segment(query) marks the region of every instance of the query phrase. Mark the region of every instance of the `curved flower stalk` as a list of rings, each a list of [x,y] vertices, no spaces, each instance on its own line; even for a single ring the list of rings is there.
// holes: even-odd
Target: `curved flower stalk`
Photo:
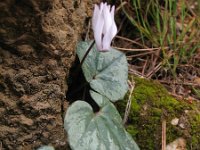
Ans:
[[[93,15],[92,20],[92,26],[94,33],[94,37],[97,47],[98,50],[101,51],[109,51],[110,49],[111,42],[114,37],[115,36],[117,32],[117,28],[116,24],[114,20],[114,16],[115,6],[112,6],[112,7],[106,3],[101,3],[100,6],[96,5],[95,6]]]

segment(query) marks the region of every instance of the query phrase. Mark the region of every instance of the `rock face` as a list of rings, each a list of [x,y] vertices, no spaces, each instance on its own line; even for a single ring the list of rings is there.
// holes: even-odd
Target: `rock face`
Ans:
[[[39,1],[31,0],[5,0],[0,3],[0,149],[23,150],[35,149],[40,146],[50,144],[54,146],[58,149],[67,149],[67,143],[66,136],[63,127],[63,117],[67,104],[65,98],[67,89],[66,78],[68,77],[69,69],[74,59],[74,52],[76,44],[82,34],[86,17],[92,14],[93,0],[76,1],[66,0],[43,0]]]

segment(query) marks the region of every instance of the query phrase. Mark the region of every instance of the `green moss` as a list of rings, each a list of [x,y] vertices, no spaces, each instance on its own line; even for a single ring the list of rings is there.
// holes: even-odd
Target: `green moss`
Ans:
[[[194,149],[198,149],[200,146],[200,114],[199,110],[195,110],[198,112],[196,113],[194,113],[194,111],[188,114],[191,116],[193,116],[189,118],[191,125],[190,123],[191,127],[191,135],[192,135],[191,139],[190,144]]]
[[[158,108],[152,108],[151,111],[152,115],[155,116],[159,116],[159,118],[162,114],[162,110]]]
[[[188,148],[191,142],[194,148],[194,145],[200,147],[200,116],[195,113],[191,114],[187,113],[186,115],[185,110],[193,112],[197,107],[196,104],[190,104],[183,101],[179,101],[174,98],[168,94],[168,92],[160,83],[140,78],[135,78],[134,76],[134,80],[136,84],[134,91],[132,95],[132,100],[131,111],[129,115],[129,119],[126,126],[128,132],[132,135],[134,139],[142,150],[151,150],[161,149],[161,139],[162,127],[161,129],[162,120],[165,119],[167,120],[167,143],[173,141],[177,138],[182,137],[188,140]],[[187,129],[182,129],[178,126],[171,125],[171,120],[176,117],[179,118],[183,117],[187,120],[186,123]],[[124,113],[127,101],[118,102],[117,106],[122,116],[124,115]]]

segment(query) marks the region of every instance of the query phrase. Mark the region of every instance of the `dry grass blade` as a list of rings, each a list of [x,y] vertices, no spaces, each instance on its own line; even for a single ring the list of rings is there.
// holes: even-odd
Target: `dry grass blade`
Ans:
[[[151,78],[153,74],[154,74],[161,69],[161,67],[162,63],[160,62],[157,66],[152,69],[153,70],[149,72],[146,76],[147,78]]]
[[[131,103],[132,99],[131,97],[135,86],[135,82],[132,80],[133,81],[128,80],[129,88],[130,93],[129,94],[128,101],[126,107],[125,114],[123,120],[123,124],[125,124],[127,122],[131,107]]]
[[[145,47],[144,48],[148,49],[148,47],[136,41],[137,40],[132,40],[128,38],[120,36],[116,36],[115,38],[121,39],[132,43],[133,44],[137,45],[141,47]]]
[[[166,120],[163,120],[162,123],[162,150],[166,150]]]
[[[157,80],[161,83],[170,84],[180,85],[193,86],[199,86],[199,84],[196,84],[192,82],[183,82],[179,83],[181,82],[168,81],[162,80]]]
[[[137,52],[150,51],[160,50],[160,48],[152,48],[138,49],[132,49],[126,48],[116,47],[112,47],[118,49],[119,50],[126,51]]]

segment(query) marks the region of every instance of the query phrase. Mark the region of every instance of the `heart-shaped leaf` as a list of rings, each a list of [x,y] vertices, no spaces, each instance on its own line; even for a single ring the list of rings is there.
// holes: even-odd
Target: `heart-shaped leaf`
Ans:
[[[125,130],[122,124],[122,120],[118,112],[112,103],[106,98],[94,92],[91,92],[91,97],[95,98],[101,108],[99,112],[94,113],[92,107],[87,103],[83,101],[77,101],[72,104],[68,109],[65,117],[64,124],[65,129],[67,132],[70,145],[73,150],[139,150],[137,145],[131,137]]]
[[[37,149],[38,150],[55,150],[54,147],[50,146],[43,146]]]
[[[91,88],[113,101],[116,101],[123,98],[128,89],[127,79],[128,77],[128,66],[127,62],[126,57],[123,53],[114,49],[109,50],[111,51],[105,52],[100,52],[96,49],[96,45],[94,45],[89,53],[86,58],[82,65],[82,68],[84,75],[86,79],[90,84]],[[89,41],[91,42],[79,42],[79,43],[77,47],[77,54],[79,58],[80,62],[82,60],[88,48],[91,44],[93,42]]]

